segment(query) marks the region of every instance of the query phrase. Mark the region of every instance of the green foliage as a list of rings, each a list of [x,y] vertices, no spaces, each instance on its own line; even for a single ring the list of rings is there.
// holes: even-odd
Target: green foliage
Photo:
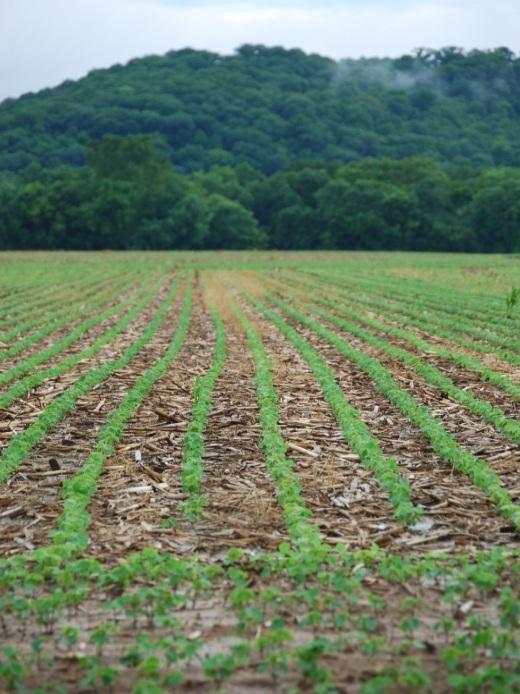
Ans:
[[[484,173],[477,181],[477,189],[468,207],[468,216],[477,238],[481,244],[492,243],[496,251],[507,253],[520,252],[520,176],[517,169],[496,169]]]
[[[520,59],[506,49],[452,53],[452,49],[420,52],[394,60],[382,59],[335,61],[299,51],[244,45],[232,57],[185,49],[90,73],[86,78],[0,104],[0,209],[0,249],[173,249],[280,248],[391,249],[514,252],[520,250],[520,140],[517,123],[520,106]]]
[[[513,314],[513,310],[516,305],[520,302],[520,288],[512,288],[510,293],[506,298],[506,313],[508,318],[511,318]]]
[[[170,174],[170,167],[167,157],[160,155],[151,138],[141,135],[122,137],[111,135],[105,135],[101,140],[89,143],[86,152],[86,163],[99,179],[110,179],[126,181],[130,181],[143,188],[152,188],[160,185]]]
[[[92,71],[85,78],[18,99],[8,99],[0,105],[0,169],[15,171],[35,163],[45,166],[80,165],[85,159],[84,142],[110,136],[103,148],[112,154],[115,168],[127,166],[128,154],[146,157],[150,154],[143,137],[152,135],[161,141],[164,152],[184,171],[204,170],[216,165],[248,164],[269,174],[284,167],[288,162],[320,156],[335,162],[374,156],[405,157],[425,154],[464,165],[520,165],[520,148],[517,125],[519,105],[518,58],[506,49],[458,52],[454,60],[452,48],[435,51],[419,50],[413,55],[395,59],[368,59],[335,61],[298,50],[245,45],[229,56],[187,49],[130,61],[127,65]],[[113,171],[112,163],[95,147],[88,150],[87,159],[104,171]],[[132,146],[118,147],[116,137],[132,137]]]
[[[208,198],[209,218],[209,228],[204,243],[205,248],[216,250],[221,249],[260,248],[265,247],[267,239],[265,235],[260,229],[257,222],[252,213],[239,203],[228,199],[218,194],[213,194]]]
[[[492,169],[473,179],[454,170],[444,171],[434,160],[411,158],[395,161],[384,158],[333,166],[321,160],[299,163],[269,176],[243,165],[181,175],[157,153],[157,161],[133,159],[122,167],[120,177],[102,167],[63,168],[39,171],[29,182],[22,175],[4,184],[0,179],[0,248],[127,249],[240,249],[269,247],[283,249],[392,249],[513,252],[518,246],[519,228],[516,194],[506,194],[511,186],[509,178],[518,179],[518,171],[510,170],[509,177],[495,175]],[[475,210],[489,186],[504,192],[504,197],[494,206],[482,204],[488,219],[485,224]],[[491,232],[500,227],[500,235]]]

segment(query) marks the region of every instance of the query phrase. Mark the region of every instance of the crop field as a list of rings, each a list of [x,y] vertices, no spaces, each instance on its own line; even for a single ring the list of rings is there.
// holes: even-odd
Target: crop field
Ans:
[[[0,256],[0,692],[246,692],[364,692],[520,692],[520,295],[520,257],[384,253],[5,253]]]

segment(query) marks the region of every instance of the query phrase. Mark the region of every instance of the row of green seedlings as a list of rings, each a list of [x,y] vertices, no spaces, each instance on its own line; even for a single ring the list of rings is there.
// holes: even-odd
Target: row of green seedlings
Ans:
[[[342,288],[327,282],[323,280],[303,282],[303,286],[310,286],[312,290],[316,290],[316,285],[321,286],[328,296],[337,295],[342,301],[347,301],[350,307],[357,307],[363,310],[370,309],[384,316],[385,321],[392,321],[392,325],[407,326],[415,330],[420,329],[430,335],[432,334],[431,326],[426,318],[418,313],[416,318],[410,319],[403,313],[399,313],[391,308],[388,301],[383,299],[367,298],[360,297],[358,293],[352,294]],[[506,361],[513,363],[518,359],[516,355],[497,350],[490,346],[471,340],[467,340],[453,332],[435,328],[435,336],[444,337],[454,344],[479,353],[502,357]],[[481,370],[482,364],[477,360],[453,349],[449,349],[449,353],[457,358],[461,364],[484,375],[486,370]],[[497,382],[501,380],[511,391],[515,391],[515,384],[506,376],[498,372],[489,369],[488,373],[495,373]],[[431,343],[429,350],[435,350],[437,345]],[[284,281],[293,282],[290,277],[284,277]],[[298,286],[301,282],[295,282]],[[464,358],[466,363],[462,364]]]
[[[67,291],[69,295],[78,292],[83,288],[94,286],[101,286],[115,280],[125,279],[132,274],[127,270],[123,272],[119,270],[101,274],[88,272],[78,275],[77,268],[74,272],[70,269],[69,274],[64,273],[58,277],[51,278],[34,286],[28,286],[29,292],[22,294],[18,293],[13,295],[10,300],[4,299],[0,306],[0,326],[3,326],[5,320],[9,320],[15,316],[29,311],[34,308],[41,307],[47,304],[54,304],[59,297],[65,297]]]
[[[396,287],[397,291],[406,291],[409,297],[414,294],[421,295],[421,300],[427,302],[428,306],[443,313],[458,315],[486,328],[492,323],[496,332],[511,335],[510,331],[520,327],[515,309],[520,297],[520,289],[514,287],[503,297],[484,296],[466,292],[461,294],[452,287],[437,290],[434,286],[425,287],[423,283],[406,278],[406,289],[402,289],[402,277],[398,281],[401,285]],[[450,292],[450,304],[446,303],[446,290]],[[392,292],[396,285],[392,284]]]
[[[40,384],[50,379],[57,378],[65,374],[78,364],[93,357],[106,345],[113,341],[113,339],[125,331],[132,321],[147,310],[150,305],[155,302],[164,285],[164,281],[158,281],[153,288],[144,295],[139,302],[130,308],[123,317],[98,337],[93,343],[77,353],[64,358],[49,367],[34,371],[42,355],[35,355],[22,362],[11,370],[4,372],[7,379],[12,376],[21,377],[10,388],[0,394],[0,408],[7,408],[17,399],[21,397]],[[47,359],[60,353],[61,340],[44,352]],[[33,372],[22,378],[23,374],[29,371]]]
[[[293,461],[287,457],[287,447],[279,423],[278,397],[273,382],[271,364],[260,336],[251,323],[237,305],[233,303],[233,310],[244,330],[253,359],[255,371],[255,380],[261,430],[261,443],[267,468],[275,486],[277,499],[283,512],[286,527],[292,540],[298,547],[303,556],[323,551],[318,527],[309,522],[310,514],[301,495],[301,483],[293,468]]]
[[[399,387],[386,368],[376,359],[354,348],[335,333],[322,324],[290,306],[276,297],[272,297],[272,302],[295,320],[308,328],[335,347],[338,352],[357,365],[368,374],[378,390],[394,404],[415,425],[430,442],[433,450],[442,458],[448,462],[458,471],[468,476],[479,489],[496,505],[497,511],[509,521],[516,529],[520,529],[520,507],[514,503],[509,493],[504,489],[502,480],[489,466],[486,462],[461,447],[439,420],[432,414],[427,406],[420,405],[411,394]]]
[[[83,279],[74,289],[70,285],[60,292],[52,302],[47,301],[44,305],[39,306],[30,312],[22,303],[17,309],[24,320],[20,323],[20,315],[14,315],[3,322],[2,328],[7,328],[11,325],[15,326],[0,333],[0,340],[5,343],[10,341],[28,331],[66,315],[66,310],[73,306],[80,306],[86,300],[96,296],[102,291],[110,291],[114,283],[121,284],[125,283],[128,279],[125,275],[108,279],[104,278],[94,282]]]
[[[9,347],[0,350],[0,362],[11,359],[31,347],[35,347],[50,335],[69,326],[73,327],[75,322],[87,316],[94,316],[99,309],[115,302],[117,297],[121,302],[120,296],[131,293],[137,294],[137,286],[135,279],[111,285],[110,289],[103,292],[93,292],[91,296],[86,295],[83,300],[68,304],[68,314],[63,311],[54,312],[51,320],[43,323],[43,327],[33,331],[24,337],[11,343]]]
[[[57,522],[57,530],[51,532],[53,543],[66,548],[71,555],[85,549],[88,543],[88,528],[90,517],[87,508],[97,489],[97,482],[102,472],[105,461],[112,453],[123,434],[129,421],[150,391],[155,383],[169,368],[181,349],[189,329],[192,299],[192,284],[190,279],[185,294],[182,308],[175,333],[163,356],[141,375],[128,391],[120,405],[107,416],[106,422],[99,432],[96,443],[78,473],[72,478],[63,482],[64,509]]]
[[[217,311],[213,309],[211,313],[216,335],[215,342],[210,369],[202,377],[197,377],[193,390],[193,401],[191,418],[183,442],[183,449],[181,473],[182,490],[188,497],[181,504],[183,512],[190,522],[195,522],[201,518],[206,504],[206,499],[202,492],[202,483],[204,472],[203,458],[204,454],[204,436],[207,420],[211,410],[213,389],[224,368],[227,356],[226,347],[226,334],[225,327]]]
[[[384,456],[376,437],[372,436],[356,409],[349,404],[332,371],[313,347],[293,328],[276,313],[264,304],[248,295],[247,300],[268,320],[274,324],[296,349],[312,371],[335,417],[339,427],[348,445],[359,457],[362,464],[373,473],[380,486],[388,494],[396,519],[403,524],[412,525],[418,521],[423,514],[423,509],[413,503],[411,497],[411,488],[409,482],[400,475],[398,464],[395,460]]]
[[[57,303],[43,309],[37,309],[32,313],[28,313],[22,310],[23,321],[17,316],[7,322],[10,323],[4,327],[6,328],[0,335],[0,339],[4,345],[10,344],[13,340],[33,330],[40,329],[50,323],[64,316],[67,309],[63,307],[71,305],[78,308],[85,300],[85,290],[79,290],[77,294],[69,294],[65,297],[62,296]],[[96,297],[98,289],[89,287],[90,291],[86,298]]]
[[[451,314],[446,315],[428,307],[423,298],[413,294],[408,295],[405,291],[404,296],[397,296],[398,291],[391,290],[391,298],[389,298],[390,289],[383,284],[360,290],[359,283],[352,278],[338,277],[330,273],[326,275],[321,271],[306,273],[308,279],[314,276],[314,282],[318,281],[325,286],[334,286],[349,294],[356,302],[379,308],[385,308],[385,312],[389,312],[413,322],[420,326],[435,326],[438,334],[446,336],[452,335],[453,341],[459,340],[463,343],[476,344],[483,351],[493,352],[499,350],[514,360],[518,355],[513,353],[519,349],[518,341],[512,327],[511,322],[504,319],[505,324],[501,333],[500,329],[490,329],[491,320],[486,320],[486,328],[482,330],[477,327],[475,320],[465,320],[459,316]],[[513,350],[511,354],[504,348],[509,348]]]
[[[30,347],[36,346],[48,336],[61,329],[66,328],[87,315],[93,314],[104,306],[113,302],[115,297],[128,291],[135,282],[129,281],[117,284],[111,288],[109,292],[101,294],[94,292],[92,296],[86,296],[84,300],[70,304],[68,308],[63,311],[56,312],[51,320],[40,329],[30,333],[26,337],[19,339],[8,347],[0,350],[0,362],[18,355]]]
[[[392,323],[388,323],[368,317],[366,314],[355,311],[351,306],[357,302],[351,298],[345,303],[346,298],[336,292],[326,291],[327,298],[334,297],[333,305],[341,308],[341,312],[359,322],[373,327],[379,331],[406,342],[418,350],[435,355],[475,372],[480,378],[493,384],[515,399],[520,401],[520,387],[507,376],[486,366],[480,361],[469,356],[463,352],[443,347],[419,337],[417,333],[398,327]],[[313,301],[323,301],[324,291],[312,295]],[[315,291],[315,286],[308,284],[303,284],[306,289]],[[303,286],[289,280],[289,284],[297,288]],[[332,305],[329,301],[326,305]]]
[[[470,323],[463,327],[459,318],[445,319],[438,318],[430,313],[426,314],[420,303],[413,307],[407,307],[382,295],[368,298],[360,296],[358,292],[354,296],[344,288],[344,283],[328,277],[323,279],[325,284],[339,286],[347,294],[350,301],[372,307],[381,312],[384,308],[384,314],[401,323],[424,330],[429,333],[435,328],[435,334],[440,337],[445,337],[456,344],[478,352],[498,356],[504,360],[515,365],[520,365],[520,355],[510,350],[520,350],[520,344],[518,340],[506,341],[489,333],[477,330]],[[465,334],[471,335],[474,339],[466,339]],[[510,347],[506,350],[502,347]]]
[[[335,325],[341,329],[388,355],[392,358],[410,367],[427,382],[435,386],[443,393],[464,406],[467,410],[488,422],[498,431],[502,433],[513,443],[520,444],[520,423],[505,416],[502,410],[495,407],[487,401],[475,397],[471,391],[459,387],[438,369],[412,353],[376,336],[371,332],[342,317],[321,309],[312,303],[295,301],[298,305]],[[338,311],[334,303],[323,299],[311,297],[316,302]]]
[[[57,278],[52,275],[44,280],[40,279],[36,286],[30,285],[27,291],[19,291],[10,296],[8,301],[4,299],[0,308],[0,317],[9,316],[0,320],[0,327],[11,323],[11,317],[38,307],[42,307],[56,303],[55,295],[61,298],[62,304],[65,291],[73,293],[79,288],[88,286],[92,283],[101,280],[97,274],[92,275],[88,273],[85,278],[84,274],[78,281],[78,273],[75,269],[66,274],[61,275]],[[112,273],[112,279],[119,277],[121,273]],[[107,279],[105,274],[103,279]]]
[[[284,543],[276,553],[249,557],[237,548],[229,551],[225,560],[208,565],[147,549],[108,570],[92,559],[70,560],[60,572],[49,563],[40,577],[23,570],[19,560],[2,573],[0,587],[13,586],[16,591],[2,592],[1,623],[7,628],[6,612],[17,617],[24,639],[35,620],[43,633],[32,641],[32,653],[24,658],[12,648],[0,649],[0,675],[11,688],[21,688],[32,670],[37,669],[41,678],[50,673],[49,688],[41,691],[56,691],[60,681],[52,679],[54,654],[71,651],[87,635],[69,624],[60,628],[65,609],[74,617],[81,605],[99,592],[117,595],[103,603],[104,621],[91,628],[88,639],[91,653],[79,659],[84,676],[80,686],[110,690],[133,675],[133,692],[163,692],[188,683],[194,660],[218,689],[236,672],[249,667],[270,677],[275,690],[298,675],[302,686],[318,692],[336,692],[331,671],[327,667],[328,656],[366,658],[365,671],[378,673],[362,687],[363,694],[374,694],[398,688],[430,691],[434,683],[422,665],[422,657],[431,662],[431,641],[438,644],[437,684],[445,683],[462,693],[487,687],[494,691],[514,691],[518,680],[517,662],[520,604],[516,590],[520,573],[518,557],[502,550],[447,560],[435,555],[418,559],[386,554],[377,548],[352,554],[341,548],[331,548],[303,572],[300,550]],[[200,634],[190,635],[182,619],[183,611],[217,596],[235,614],[234,639],[223,652],[208,654]],[[416,580],[435,587],[440,618],[432,625],[428,615],[423,622],[421,601],[409,594]],[[394,604],[400,602],[396,623],[389,623],[385,601],[379,593],[371,593],[365,585],[381,584],[381,579],[401,590],[391,589]],[[117,661],[112,655],[120,632],[131,628],[141,632]],[[461,607],[476,596],[498,616],[494,619],[462,612]],[[49,592],[42,597],[42,584],[48,584]]]
[[[10,310],[16,308],[19,304],[32,301],[36,297],[41,300],[41,293],[42,285],[39,274],[34,276],[29,283],[23,278],[7,277],[4,273],[2,277],[3,284],[0,289],[0,317],[9,314]],[[47,279],[47,284],[43,283],[45,289],[49,286],[49,291],[58,291],[58,286],[69,280],[64,277],[57,278],[53,276],[53,280]]]
[[[120,284],[106,292],[100,294],[96,291],[89,292],[83,299],[73,302],[66,308],[55,312],[51,315],[47,315],[38,319],[29,321],[30,327],[19,326],[13,329],[1,343],[5,348],[0,349],[0,363],[16,356],[32,346],[36,346],[46,338],[61,329],[65,328],[95,309],[99,306],[108,303],[118,291],[126,290],[130,286],[130,282],[123,285]]]
[[[120,291],[116,287],[114,294],[90,305],[92,314],[69,331],[65,336],[39,352],[32,354],[27,358],[20,360],[12,367],[0,373],[0,387],[19,379],[30,372],[34,372],[37,366],[52,359],[60,354],[66,349],[78,341],[81,336],[94,327],[121,313],[128,307],[136,303],[144,292],[145,286],[141,286],[133,290],[125,300],[114,303],[119,297]],[[77,317],[81,317],[85,313],[80,311],[77,315],[73,314],[71,317],[74,321]],[[101,309],[108,304],[110,305],[106,310],[95,313],[94,309]],[[121,288],[123,292],[130,287],[126,286]]]
[[[392,324],[388,324],[353,309],[350,303],[346,303],[340,299],[330,300],[330,291],[325,299],[321,293],[309,294],[312,301],[335,310],[339,314],[347,316],[359,324],[366,325],[378,332],[404,342],[426,355],[431,354],[452,362],[459,366],[475,372],[483,380],[491,383],[516,400],[520,400],[520,387],[508,377],[487,367],[479,361],[468,356],[465,353],[443,347],[419,337],[416,333],[396,326]]]
[[[4,448],[0,457],[0,483],[5,482],[25,459],[28,454],[40,440],[44,438],[63,418],[67,414],[73,410],[79,398],[86,394],[116,371],[130,363],[133,359],[152,338],[157,331],[165,317],[177,292],[181,278],[177,278],[173,283],[167,296],[153,317],[145,331],[118,357],[90,369],[56,398],[41,412],[30,426],[23,431],[14,435],[10,443]],[[115,336],[116,325],[103,336],[109,334],[108,341]]]
[[[396,302],[404,306],[420,306],[434,317],[441,319],[455,319],[463,326],[471,328],[481,327],[492,336],[501,335],[505,338],[514,336],[513,329],[516,323],[503,314],[503,300],[487,296],[472,294],[461,301],[457,299],[452,287],[449,288],[449,300],[446,301],[446,288],[437,290],[434,286],[426,286],[421,282],[417,283],[407,278],[386,275],[368,278],[360,278],[356,275],[346,277],[344,272],[327,272],[326,276],[342,282],[344,287],[370,295],[383,296],[391,295]],[[317,271],[321,276],[325,276],[322,271]],[[470,310],[467,306],[474,306]]]
[[[516,325],[517,321],[511,321],[507,314],[503,315],[503,301],[497,297],[475,296],[475,294],[466,292],[461,295],[452,287],[449,288],[449,298],[446,300],[447,288],[438,289],[432,285],[425,286],[424,282],[401,277],[396,277],[388,275],[366,277],[346,276],[344,266],[341,271],[337,273],[328,271],[327,275],[340,279],[348,286],[358,289],[362,288],[369,293],[388,296],[389,293],[403,303],[415,305],[418,303],[442,315],[449,314],[468,319],[474,324],[480,324],[487,329],[491,324],[497,332],[510,335],[512,326]]]

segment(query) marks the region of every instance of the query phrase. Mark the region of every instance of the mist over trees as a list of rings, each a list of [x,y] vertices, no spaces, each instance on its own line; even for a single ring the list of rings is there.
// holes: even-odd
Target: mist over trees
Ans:
[[[229,58],[203,51],[183,50],[93,72],[84,79],[0,104],[0,248],[70,248],[74,249],[263,248],[399,249],[508,252],[520,251],[520,62],[509,49],[464,52],[454,47],[432,52],[424,49],[398,59],[333,60],[295,50],[245,45]]]

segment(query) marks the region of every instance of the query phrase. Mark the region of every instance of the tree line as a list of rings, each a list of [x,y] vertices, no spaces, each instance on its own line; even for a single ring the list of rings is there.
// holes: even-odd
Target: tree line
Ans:
[[[462,167],[520,166],[520,59],[506,47],[483,51],[448,47],[438,50],[421,49],[397,59],[334,60],[305,52],[261,45],[244,45],[231,56],[188,49],[138,59],[103,70],[94,70],[84,78],[0,103],[0,170],[17,172],[36,162],[50,169],[61,165],[84,166],[86,143],[112,133],[123,137],[142,134],[159,136],[170,159],[181,174],[246,163],[268,175],[288,168],[295,160],[312,159],[347,162],[368,157],[397,159],[419,156]]]
[[[209,170],[181,173],[173,167],[163,141],[147,135],[120,136],[110,134],[86,146],[85,165],[46,168],[34,163],[17,173],[0,176],[0,249],[223,249],[256,248],[289,249],[382,249],[499,252],[520,252],[520,168],[511,167],[487,167],[479,171],[466,167],[447,167],[430,158],[367,158],[344,163],[315,159],[298,161],[270,175],[248,163],[212,166]]]

